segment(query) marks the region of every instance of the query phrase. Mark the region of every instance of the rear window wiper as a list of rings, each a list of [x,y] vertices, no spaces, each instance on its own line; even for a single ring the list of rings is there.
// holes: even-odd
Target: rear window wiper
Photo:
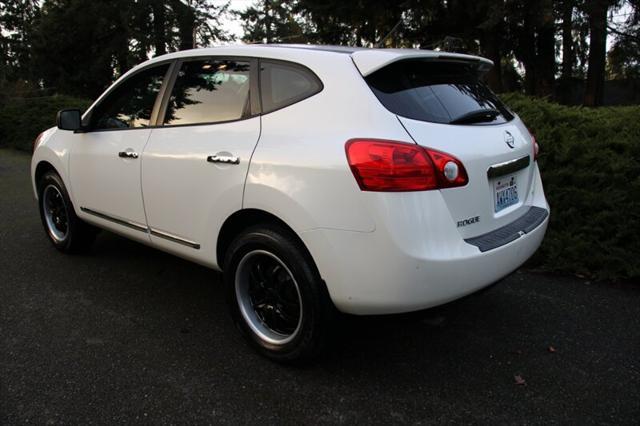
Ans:
[[[449,124],[467,124],[485,122],[490,122],[494,120],[497,116],[501,115],[500,111],[493,109],[479,109],[464,114],[460,116],[449,122]]]

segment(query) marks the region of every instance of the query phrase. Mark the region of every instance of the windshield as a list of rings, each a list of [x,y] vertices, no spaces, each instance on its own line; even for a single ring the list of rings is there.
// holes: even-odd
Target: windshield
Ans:
[[[364,78],[382,104],[390,111],[401,116],[422,121],[450,124],[500,124],[512,120],[514,116],[505,106],[477,76],[477,64],[469,62],[438,61],[419,59],[410,59],[393,63]],[[486,110],[488,114],[481,114]]]

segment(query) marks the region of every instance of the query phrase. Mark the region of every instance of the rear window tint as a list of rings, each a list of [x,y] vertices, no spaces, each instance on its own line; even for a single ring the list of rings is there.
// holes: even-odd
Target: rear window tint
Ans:
[[[262,101],[262,111],[266,113],[279,109],[297,102],[318,93],[322,90],[322,85],[319,79],[309,70],[304,67],[297,65],[288,63],[262,60],[261,63],[261,70],[260,77]]]
[[[476,65],[471,63],[419,60],[405,60],[390,64],[366,77],[366,81],[382,104],[390,111],[401,116],[422,121],[441,123],[450,123],[463,117],[478,111],[495,110],[500,113],[489,119],[477,120],[478,124],[498,124],[513,120],[513,115],[506,107],[477,76]]]

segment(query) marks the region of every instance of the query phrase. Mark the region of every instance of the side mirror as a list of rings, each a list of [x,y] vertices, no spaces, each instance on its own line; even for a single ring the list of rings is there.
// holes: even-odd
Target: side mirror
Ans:
[[[76,131],[82,129],[81,117],[81,113],[79,109],[66,109],[58,111],[57,116],[56,122],[58,128],[64,130]]]

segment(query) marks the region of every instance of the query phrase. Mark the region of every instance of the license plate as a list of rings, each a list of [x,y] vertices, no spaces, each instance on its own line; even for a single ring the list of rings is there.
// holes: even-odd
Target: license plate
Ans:
[[[495,197],[495,212],[498,212],[512,205],[517,204],[519,200],[518,196],[516,176],[504,176],[494,181]]]

